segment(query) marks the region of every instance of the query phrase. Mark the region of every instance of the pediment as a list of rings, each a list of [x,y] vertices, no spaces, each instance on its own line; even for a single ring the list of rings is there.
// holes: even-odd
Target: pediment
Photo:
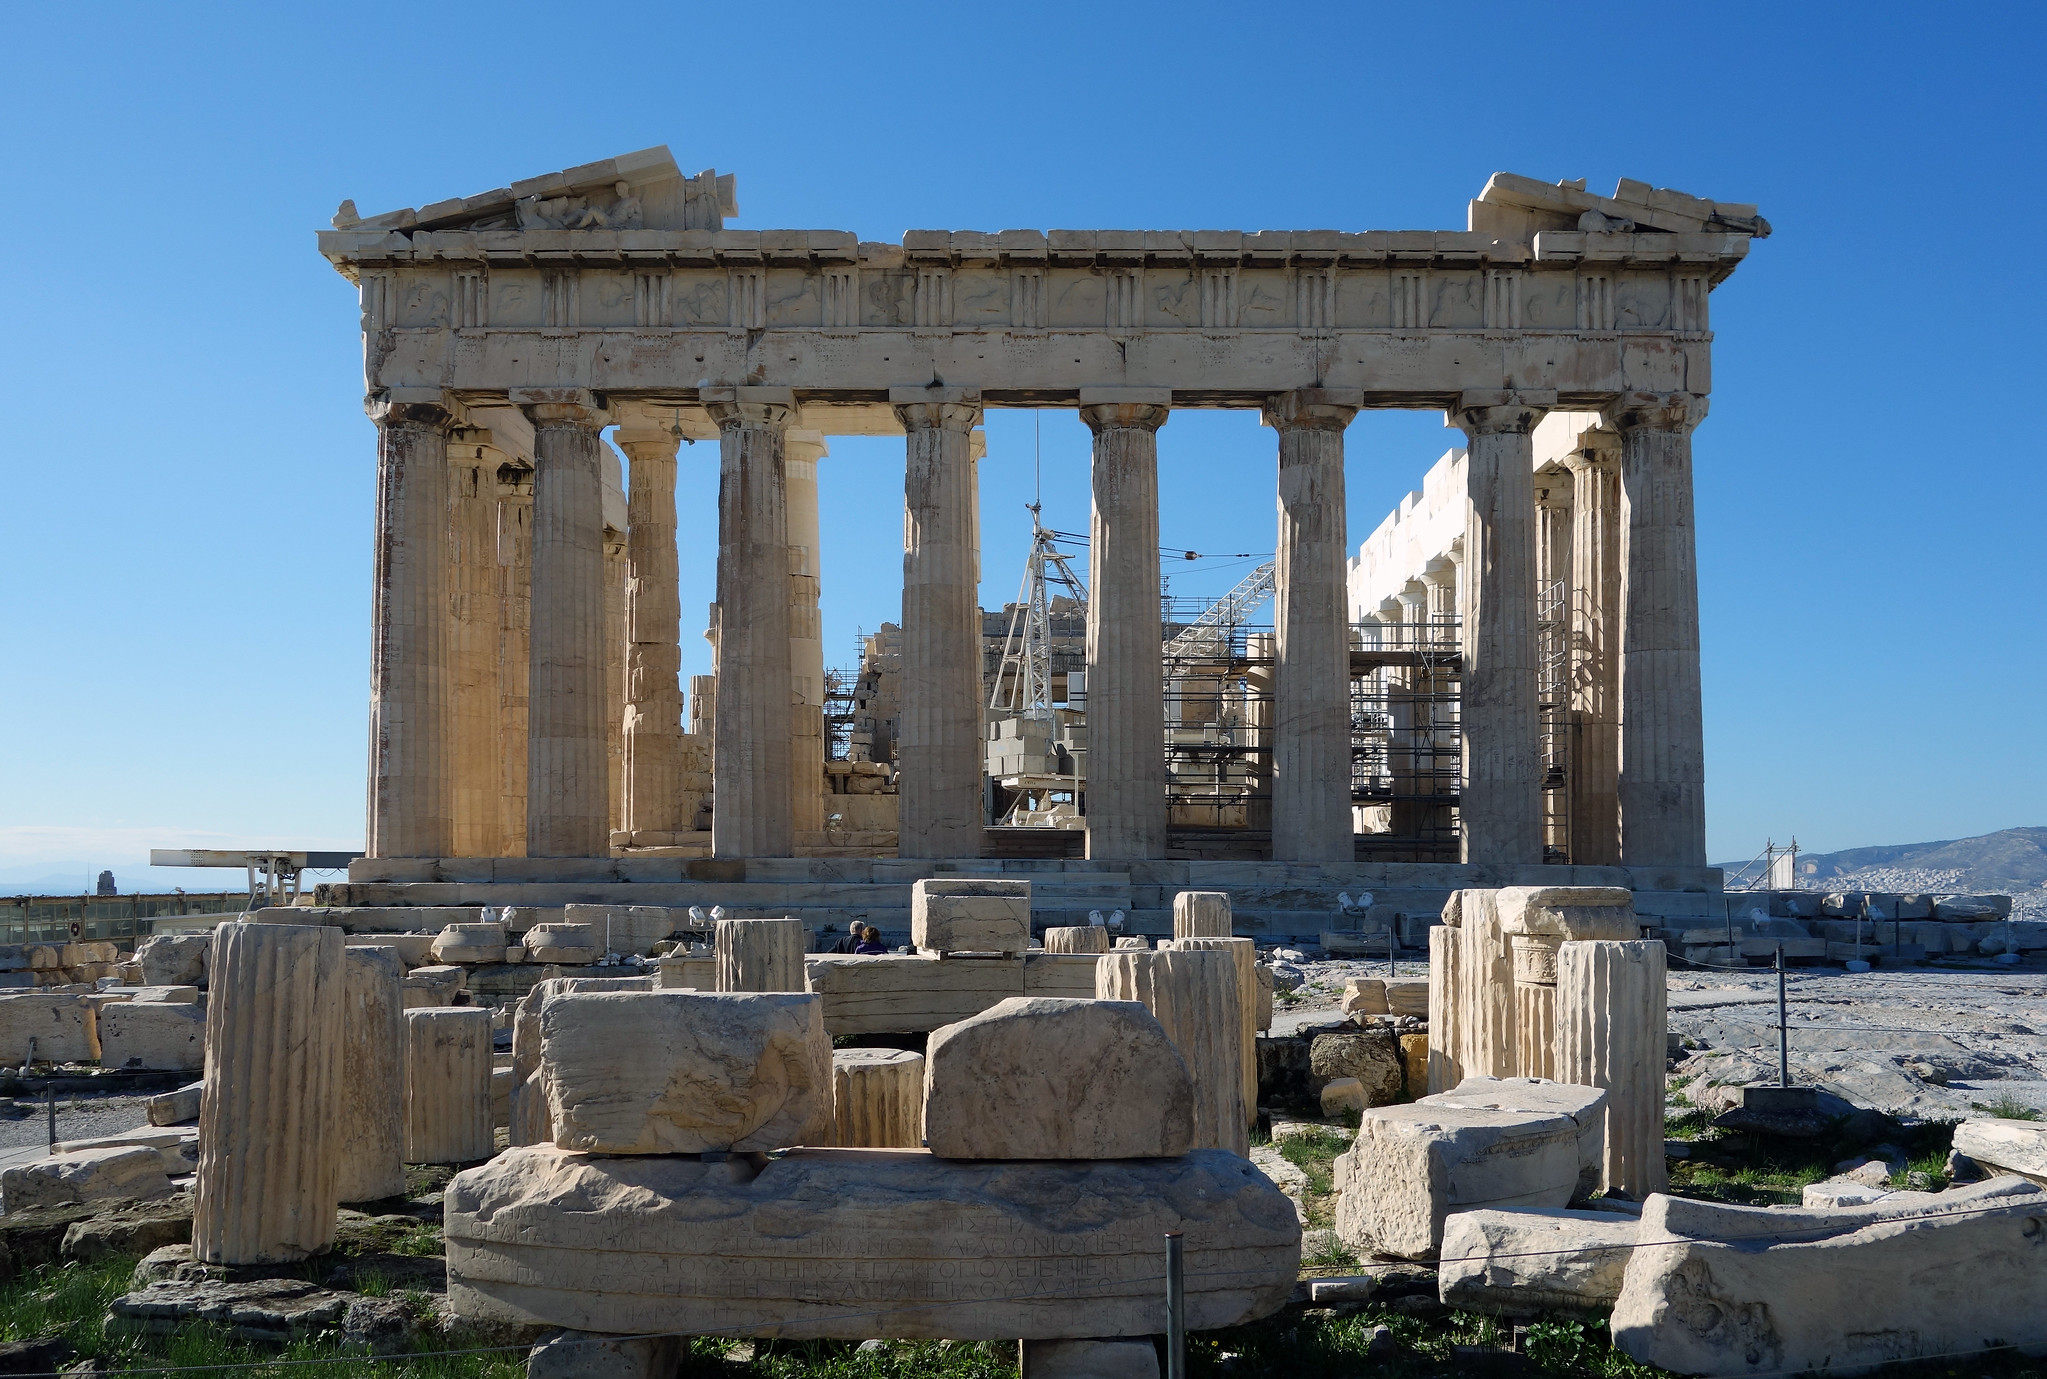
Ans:
[[[390,231],[429,230],[722,229],[726,217],[738,215],[734,176],[708,169],[694,176],[684,176],[665,144],[525,180],[483,193],[365,217],[358,216],[353,200],[343,202],[332,223],[337,230]]]

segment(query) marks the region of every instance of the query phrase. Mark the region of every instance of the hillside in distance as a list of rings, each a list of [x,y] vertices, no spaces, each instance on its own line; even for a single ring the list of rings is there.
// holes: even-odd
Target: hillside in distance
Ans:
[[[2047,888],[2047,827],[2019,827],[1965,839],[1867,847],[1820,854],[1801,854],[1798,859],[1800,885],[1817,889],[1866,889],[2020,894]],[[1741,864],[1727,866],[1730,877]]]

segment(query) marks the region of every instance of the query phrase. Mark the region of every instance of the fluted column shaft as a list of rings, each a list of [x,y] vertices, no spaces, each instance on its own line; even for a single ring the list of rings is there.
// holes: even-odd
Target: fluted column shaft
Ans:
[[[1702,706],[1691,434],[1706,413],[1705,397],[1678,395],[1627,395],[1614,410],[1622,441],[1622,540],[1621,755],[1618,790],[1621,822],[1621,861],[1628,866],[1702,866],[1706,865]]]
[[[499,810],[499,744],[497,504],[498,471],[505,457],[492,445],[489,431],[466,429],[453,433],[449,445],[451,496],[449,555],[452,851],[463,858],[499,856],[502,838]]]
[[[490,1158],[493,1144],[492,1083],[493,1069],[493,1015],[484,1007],[444,1007],[406,1010],[406,1104],[405,1157],[411,1163],[466,1163]]]
[[[499,470],[497,494],[497,538],[499,630],[497,664],[498,680],[499,856],[525,856],[527,786],[529,759],[528,745],[533,471],[508,467]]]
[[[1357,399],[1327,390],[1307,389],[1276,396],[1264,408],[1264,422],[1279,432],[1276,611],[1276,672],[1272,844],[1276,861],[1350,863],[1355,856],[1351,801],[1350,676],[1345,504],[1344,431],[1357,410]]]
[[[1467,395],[1451,419],[1467,433],[1466,607],[1462,627],[1462,821],[1464,862],[1500,866],[1540,862],[1543,856],[1535,614],[1536,565],[1531,432],[1544,409],[1512,395]]]
[[[1081,415],[1093,432],[1090,574],[1087,632],[1087,700],[1089,743],[1085,790],[1088,858],[1162,858],[1165,853],[1167,823],[1158,524],[1157,431],[1167,420],[1169,408],[1157,402],[1088,403],[1084,393]]]
[[[1247,1117],[1243,1105],[1241,1041],[1243,1026],[1235,956],[1229,952],[1175,950],[1111,952],[1096,960],[1096,1000],[1138,1000],[1151,1011],[1184,1061],[1194,1084],[1195,1122],[1194,1148],[1223,1148],[1241,1156],[1248,1153]]]
[[[404,1195],[404,1152],[406,1040],[403,998],[404,965],[396,947],[348,946],[344,951],[343,1052],[337,1151],[337,1198],[343,1202],[375,1201]]]
[[[903,644],[898,753],[901,768],[899,855],[909,857],[977,857],[982,849],[981,664],[971,432],[982,416],[978,392],[963,389],[899,390],[891,394],[907,436],[902,613]]]
[[[792,681],[791,770],[792,828],[798,837],[824,830],[824,655],[821,620],[821,531],[817,466],[829,454],[824,436],[813,430],[791,430],[785,446],[785,483],[790,562],[790,648]]]
[[[713,854],[718,857],[788,857],[794,852],[789,759],[792,675],[790,660],[787,516],[784,465],[786,433],[796,412],[788,390],[745,388],[706,398],[711,419],[720,427],[719,545],[717,575],[716,691],[713,742]]]
[[[718,920],[714,933],[714,950],[717,967],[717,990],[721,992],[751,992],[804,991],[807,983],[804,961],[808,930],[803,920],[792,918]]]
[[[1623,1189],[1638,1201],[1667,1188],[1667,1167],[1663,1151],[1667,1013],[1667,948],[1662,941],[1569,941],[1557,953],[1555,1075],[1558,1080],[1606,1089],[1605,1186]]]
[[[450,403],[375,398],[365,406],[378,426],[378,477],[373,584],[373,629],[366,848],[369,857],[440,857],[453,851],[453,823],[448,666],[449,429]]]
[[[680,434],[655,430],[621,430],[617,438],[631,465],[628,477],[626,706],[623,725],[624,743],[623,829],[627,832],[673,832],[688,829],[690,821],[680,819],[679,755],[683,706],[680,685],[680,609],[675,492]]]
[[[1618,437],[1593,435],[1586,448],[1566,458],[1572,477],[1572,517],[1570,615],[1570,690],[1574,729],[1572,742],[1570,828],[1572,862],[1582,865],[1616,865],[1621,861],[1618,788],[1620,745],[1621,488]]]
[[[600,430],[607,420],[588,395],[549,389],[550,396],[536,396],[524,407],[535,428],[535,471],[532,528],[528,728],[527,855],[535,857],[601,857],[609,855],[605,564]]]
[[[204,1082],[200,1119],[200,1154],[194,1199],[192,1249],[196,1262],[235,1265],[293,1261],[321,1252],[333,1244],[336,1222],[344,1040],[344,934],[334,927],[229,922],[218,926],[212,939]],[[446,470],[445,456],[436,449],[437,467]]]

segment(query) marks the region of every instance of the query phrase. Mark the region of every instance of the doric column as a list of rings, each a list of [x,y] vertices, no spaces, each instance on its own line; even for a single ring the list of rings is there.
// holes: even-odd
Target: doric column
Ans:
[[[902,611],[903,651],[897,759],[900,766],[900,857],[978,857],[982,838],[981,660],[977,592],[977,544],[970,437],[981,416],[979,392],[971,389],[894,389],[890,397],[907,435]]]
[[[794,853],[789,764],[791,677],[789,646],[788,551],[784,462],[786,433],[795,416],[794,396],[788,389],[747,387],[699,390],[711,418],[720,428],[719,546],[717,572],[716,685],[713,745],[713,854],[718,857],[789,857]]]
[[[378,426],[378,483],[374,555],[370,738],[366,850],[369,857],[440,857],[452,852],[448,600],[449,468],[446,442],[454,405],[435,390],[398,389],[370,398],[365,407]]]
[[[1707,398],[1687,394],[1622,396],[1612,414],[1622,439],[1622,537],[1621,754],[1618,786],[1622,864],[1630,866],[1702,866],[1706,865],[1700,651],[1691,453],[1691,432],[1706,414]]]
[[[675,494],[680,430],[621,429],[616,436],[630,463],[628,482],[627,664],[623,737],[624,742],[623,827],[627,834],[686,831],[691,822],[679,818],[679,750],[682,731],[682,698],[680,686],[680,607]]]
[[[1351,390],[1302,389],[1268,399],[1262,419],[1278,432],[1278,529],[1275,613],[1277,651],[1272,840],[1274,860],[1349,864],[1355,857],[1351,802],[1350,676],[1345,507],[1344,432],[1363,399]]]
[[[498,805],[501,856],[525,856],[527,787],[533,477],[531,469],[506,465],[497,472],[497,544],[499,631],[497,647],[498,700],[497,755],[500,783]]]
[[[1570,698],[1574,726],[1570,770],[1570,829],[1572,862],[1582,865],[1616,865],[1621,861],[1618,788],[1620,741],[1621,484],[1619,436],[1601,430],[1584,435],[1582,449],[1565,458],[1572,477],[1572,519],[1570,593]]]
[[[624,727],[629,639],[627,616],[629,565],[627,533],[607,521],[603,531],[605,679],[604,706],[606,757],[606,841],[624,829]]]
[[[1167,816],[1164,746],[1162,640],[1158,546],[1157,432],[1170,415],[1168,391],[1082,390],[1080,415],[1093,432],[1090,574],[1087,631],[1087,688],[1089,743],[1086,784],[1087,857],[1092,858],[1162,858],[1165,853]]]
[[[1505,867],[1542,861],[1541,767],[1538,732],[1532,429],[1554,397],[1549,394],[1465,393],[1450,420],[1468,435],[1466,470],[1468,506],[1464,543],[1466,599],[1462,626],[1462,763],[1461,814],[1464,862]]]
[[[806,987],[804,956],[808,935],[805,922],[796,918],[719,919],[713,932],[718,992],[803,991]]]
[[[793,429],[787,435],[785,462],[787,517],[789,545],[790,650],[792,682],[791,777],[792,828],[798,837],[824,830],[824,656],[821,621],[820,519],[817,464],[830,453],[824,436],[815,430]]]
[[[1605,1178],[1608,1188],[1623,1188],[1638,1201],[1667,1188],[1667,1167],[1663,1152],[1667,1014],[1667,948],[1661,941],[1574,941],[1562,943],[1557,958],[1555,1076],[1562,1081],[1606,1089]]]
[[[1536,509],[1536,593],[1539,734],[1541,743],[1545,859],[1575,860],[1569,828],[1571,726],[1570,721],[1569,647],[1572,514],[1572,481],[1564,466],[1552,464],[1532,476]]]
[[[604,535],[600,430],[608,420],[589,392],[570,389],[515,390],[514,395],[536,428],[530,591],[527,820],[526,855],[536,857],[601,857],[609,855]]]
[[[488,430],[462,428],[450,433],[451,493],[449,554],[452,852],[459,857],[493,857],[500,854],[498,742],[498,639],[497,486],[504,455],[494,447]]]
[[[337,1197],[342,1202],[374,1201],[404,1195],[404,1145],[406,1048],[403,981],[405,968],[397,948],[380,946],[347,946],[344,951],[343,1041],[337,1152]]]

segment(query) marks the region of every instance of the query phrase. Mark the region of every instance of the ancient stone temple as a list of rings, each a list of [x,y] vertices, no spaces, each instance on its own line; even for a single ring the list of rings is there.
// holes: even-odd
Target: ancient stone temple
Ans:
[[[1402,231],[912,231],[891,245],[832,230],[727,230],[737,206],[731,177],[685,175],[657,148],[465,197],[362,219],[346,202],[319,249],[360,291],[367,397],[379,450],[367,853],[334,903],[392,903],[396,886],[439,884],[417,904],[519,900],[507,887],[562,881],[624,884],[658,904],[644,883],[709,879],[686,850],[710,790],[708,849],[723,881],[745,880],[744,861],[812,856],[822,838],[816,473],[832,435],[902,435],[906,462],[895,863],[871,877],[900,883],[958,861],[986,861],[978,481],[984,408],[1075,408],[1094,435],[1087,675],[1086,855],[1116,904],[1144,914],[1175,887],[1231,888],[1168,838],[1158,543],[1159,461],[1175,408],[1255,409],[1274,433],[1275,469],[1228,500],[1278,506],[1268,849],[1250,860],[1338,883],[1436,895],[1475,884],[1602,884],[1693,895],[1718,884],[1705,865],[1691,441],[1711,388],[1708,296],[1769,228],[1754,210],[1623,181],[1613,197],[1498,173],[1470,205],[1466,229]],[[1351,696],[1361,673],[1423,706],[1443,677],[1459,683],[1456,767],[1435,787],[1415,784],[1444,725],[1424,722],[1382,760],[1392,816],[1448,828],[1454,861],[1372,862],[1364,850]],[[1361,410],[1440,410],[1467,439],[1446,469],[1353,557],[1343,507],[1346,429]],[[715,591],[676,587],[677,487],[709,503],[714,453],[719,534]],[[716,690],[686,707],[677,677],[684,611],[711,601]],[[1565,804],[1545,790],[1554,765],[1574,783]],[[1556,671],[1544,637],[1576,647]]]

